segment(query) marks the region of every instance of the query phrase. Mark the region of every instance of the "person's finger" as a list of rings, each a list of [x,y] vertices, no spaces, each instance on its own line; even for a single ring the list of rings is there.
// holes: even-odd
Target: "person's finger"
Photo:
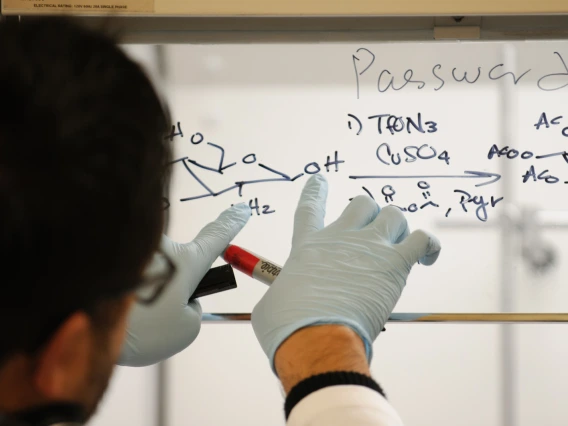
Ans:
[[[340,216],[329,228],[335,228],[351,230],[361,229],[373,221],[377,216],[379,214],[380,208],[374,200],[368,196],[360,195],[352,199]]]
[[[393,244],[401,242],[409,233],[407,220],[401,210],[394,206],[387,206],[382,209],[373,222],[366,227],[366,229],[372,229],[376,232],[383,238]]]
[[[310,177],[304,187],[294,217],[294,227],[292,245],[295,246],[301,242],[305,236],[314,231],[320,230],[324,227],[324,223],[328,186],[326,178],[322,174],[317,174]]]
[[[441,245],[439,240],[433,235],[421,230],[417,230],[413,232],[398,245],[399,252],[403,255],[408,262],[412,265],[418,261],[422,264],[427,266],[434,264],[438,257],[441,250]]]
[[[204,227],[190,244],[199,259],[192,259],[192,265],[197,266],[199,270],[195,270],[194,273],[199,276],[203,276],[217,258],[220,256],[230,243],[246,224],[251,215],[251,210],[248,205],[239,203],[222,212],[218,218]]]

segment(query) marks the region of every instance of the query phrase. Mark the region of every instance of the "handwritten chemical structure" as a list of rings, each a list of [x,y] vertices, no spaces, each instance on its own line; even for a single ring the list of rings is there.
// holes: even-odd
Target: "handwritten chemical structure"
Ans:
[[[219,158],[218,164],[214,165],[206,165],[188,157],[182,157],[174,160],[172,164],[181,163],[186,170],[205,191],[205,193],[184,198],[179,201],[185,202],[210,197],[215,197],[231,191],[238,191],[239,196],[242,196],[243,190],[246,186],[270,182],[293,182],[305,175],[310,175],[319,173],[323,170],[318,162],[311,162],[305,165],[302,172],[293,175],[289,175],[259,162],[255,153],[250,153],[242,157],[240,164],[247,166],[255,165],[269,172],[274,177],[262,179],[235,181],[229,186],[219,191],[214,191],[206,184],[204,180],[198,177],[194,171],[192,166],[214,173],[222,175],[225,170],[237,165],[237,161],[229,164],[225,164],[225,149],[221,146],[207,141],[207,145],[218,150]],[[323,166],[326,172],[331,170],[339,171],[339,165],[345,162],[339,159],[338,151],[335,151],[333,158],[329,155]],[[196,133],[190,136],[191,144],[198,145],[202,143],[205,139],[201,133]],[[184,137],[180,129],[179,136]],[[178,128],[181,126],[178,121]]]
[[[235,191],[241,198],[245,188],[277,182],[295,182],[304,176],[320,173],[342,172],[345,162],[337,149],[325,157],[325,163],[312,162],[306,163],[302,170],[297,170],[293,173],[287,173],[276,169],[260,161],[255,153],[246,154],[238,161],[226,162],[226,152],[224,146],[211,142],[207,142],[203,133],[197,132],[187,136],[191,146],[206,144],[216,153],[218,160],[213,164],[204,164],[194,159],[189,155],[175,159],[172,163],[173,167],[181,165],[202,190],[203,192],[178,199],[182,202],[193,202],[211,197],[216,197]],[[346,178],[353,180],[377,180],[390,182],[382,187],[381,194],[386,204],[391,204],[399,208],[404,212],[415,213],[425,209],[442,209],[441,205],[432,199],[432,191],[429,181],[437,179],[458,179],[475,180],[474,186],[479,187],[493,184],[501,178],[500,174],[481,171],[466,170],[462,174],[418,175],[347,175]],[[403,148],[403,155],[394,152],[387,143],[382,143],[376,148],[375,153],[378,164],[395,165],[405,162],[434,159],[446,165],[450,165],[450,158],[447,150],[439,154],[434,147],[426,144],[419,146],[408,146]],[[455,188],[455,206],[444,208],[441,214],[445,217],[449,216],[453,208],[458,207],[468,214],[470,206],[475,206],[475,216],[481,221],[486,221],[489,216],[489,209],[494,208],[503,198],[494,196],[488,201],[482,196],[461,188]],[[220,190],[213,190],[204,175],[198,176],[197,169],[209,174],[223,175],[228,169],[235,167],[252,167],[260,167],[268,173],[269,177],[261,179],[234,181]],[[417,186],[423,198],[421,202],[414,202],[404,206],[396,204],[396,180],[409,179],[417,180]],[[276,209],[270,204],[263,204],[258,197],[252,197],[248,202],[254,216],[262,216],[275,213]],[[180,121],[172,129],[171,134],[165,138],[170,141],[185,137]],[[411,126],[418,129],[422,128],[420,114],[417,120]],[[365,195],[378,199],[366,187],[362,186]],[[171,200],[165,199],[165,208],[170,208]],[[356,117],[352,114],[348,114],[348,120]]]
[[[456,189],[452,192],[459,195],[459,199],[458,203],[465,213],[468,213],[468,207],[471,203],[474,206],[475,214],[479,221],[486,222],[488,218],[488,208],[493,208],[505,197],[497,197],[491,196],[490,200],[486,201],[484,196],[476,195],[471,195],[470,192],[460,189]],[[386,185],[381,189],[381,193],[384,197],[385,203],[394,205],[404,212],[413,213],[426,208],[440,208],[440,205],[432,201],[426,201],[431,197],[430,184],[425,181],[419,181],[417,187],[421,190],[424,200],[420,202],[416,202],[404,207],[394,204],[394,198],[396,191],[392,185]],[[361,187],[371,198],[375,199],[372,193],[366,187]],[[444,217],[448,217],[453,209],[450,206],[445,212]]]
[[[481,222],[485,222],[504,199],[498,192],[499,186],[492,195],[479,193],[475,188],[493,186],[503,177],[495,171],[465,170],[459,174],[454,172],[430,174],[352,174],[346,173],[345,177],[350,180],[362,182],[361,193],[370,196],[382,205],[394,205],[406,213],[411,214],[426,210],[440,211],[440,217],[449,218],[455,208],[472,215]],[[344,173],[349,165],[337,149],[322,157],[326,161],[306,163],[302,169],[292,172],[279,170],[262,161],[257,153],[249,153],[241,157],[239,161],[227,161],[226,149],[218,143],[207,142],[204,135],[198,132],[185,136],[179,121],[165,139],[173,141],[187,136],[189,148],[203,144],[211,148],[215,163],[204,164],[191,157],[191,151],[186,155],[171,162],[174,167],[182,167],[201,189],[200,193],[188,195],[178,200],[182,202],[192,202],[233,192],[243,198],[245,189],[277,182],[293,183],[305,176],[320,173]],[[492,161],[526,161],[526,171],[518,177],[523,184],[568,184],[568,180],[562,180],[559,173],[551,171],[551,162],[555,161],[559,164],[568,164],[568,151],[536,153],[528,150],[521,151],[509,146],[500,147],[493,143],[487,150],[486,159]],[[373,149],[379,170],[388,166],[396,168],[402,164],[431,161],[436,162],[437,170],[451,166],[451,153],[428,143],[395,147],[389,142],[379,142]],[[436,132],[440,129],[436,121],[423,122],[422,114],[418,112],[411,117],[388,114],[369,115],[366,120],[376,120],[376,133],[394,137],[400,131],[414,132],[418,135],[428,135],[428,127]],[[265,170],[267,178],[246,180],[233,180],[220,190],[214,190],[206,181],[211,174],[224,175],[228,169],[254,167]],[[474,189],[460,185],[453,189],[454,199],[451,205],[446,205],[436,200],[436,193],[431,183],[440,179],[463,182],[470,182]],[[399,191],[397,181],[416,181],[418,199],[410,204],[398,205]],[[533,126],[539,131],[559,126],[561,136],[565,130],[561,125],[562,116],[548,114],[543,112]],[[265,204],[256,195],[247,200],[254,216],[263,216],[277,213],[277,208],[271,204]],[[346,118],[348,130],[355,138],[362,134],[365,120],[361,120],[354,114],[348,113]],[[380,191],[370,190],[365,182],[380,182]],[[164,198],[164,208],[169,208],[172,201]]]

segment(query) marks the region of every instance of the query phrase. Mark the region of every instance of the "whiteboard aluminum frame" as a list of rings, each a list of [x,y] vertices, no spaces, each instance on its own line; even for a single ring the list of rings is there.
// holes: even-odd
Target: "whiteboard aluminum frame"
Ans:
[[[242,43],[285,43],[403,41],[435,41],[440,29],[446,30],[451,29],[456,33],[455,39],[460,39],[459,34],[461,29],[468,29],[467,35],[471,33],[471,28],[479,28],[479,40],[497,41],[530,40],[557,40],[568,39],[568,14],[554,16],[517,16],[439,17],[373,17],[313,18],[121,18],[81,18],[86,25],[100,26],[104,23],[106,27],[122,34],[124,43],[137,43],[160,44],[171,43],[194,44],[221,43],[225,44]]]
[[[80,22],[89,27],[101,28],[113,34],[118,34],[122,43],[141,44],[194,44],[277,43],[293,43],[379,41],[435,41],[436,28],[452,29],[443,33],[455,33],[458,40],[461,28],[467,28],[466,34],[471,34],[471,28],[479,28],[479,40],[495,41],[542,40],[559,40],[568,39],[568,19],[568,15],[540,16],[396,17],[329,17],[281,18],[219,17],[207,18],[191,17],[187,18],[139,17],[81,17]],[[430,313],[426,314],[412,313],[392,314],[388,321],[399,323],[433,322],[438,323],[568,323],[568,313]],[[250,313],[205,313],[202,320],[207,323],[244,322],[250,321]],[[28,16],[4,16],[3,19],[27,20]],[[438,40],[447,41],[447,37]],[[466,40],[472,40],[470,35]]]
[[[469,37],[465,40],[496,41],[544,40],[559,40],[568,39],[568,15],[549,16],[493,16],[443,17],[358,17],[252,18],[248,17],[182,18],[91,18],[87,17],[80,19],[86,26],[103,27],[111,32],[120,34],[122,43],[161,44],[225,44],[248,43],[314,43],[318,42],[335,43],[363,41],[367,42],[380,41],[447,41],[448,38],[436,39],[435,34],[438,28],[451,29],[459,38],[460,28],[467,28],[466,34],[471,34],[471,28],[479,28],[479,38]],[[395,323],[462,323],[491,324],[568,323],[568,313],[393,313],[388,321]],[[250,322],[251,313],[203,313],[203,322],[217,324],[232,322]]]
[[[388,320],[389,323],[457,323],[482,324],[503,324],[564,323],[568,323],[568,313],[392,313]],[[245,313],[204,313],[202,319],[204,322],[221,324],[221,323],[244,322],[251,322],[251,314]]]
[[[450,39],[501,41],[528,40],[559,40],[568,39],[568,14],[541,16],[520,16],[412,17],[268,17],[264,18],[236,17],[81,17],[80,21],[89,27],[101,28],[113,34],[119,34],[122,43],[143,44],[202,44],[267,43],[362,42],[385,41],[423,41],[448,40],[448,38],[439,38],[438,34],[454,34]],[[4,16],[3,19],[16,19],[25,20],[31,17],[27,16]],[[472,38],[471,34],[478,34],[478,38]]]

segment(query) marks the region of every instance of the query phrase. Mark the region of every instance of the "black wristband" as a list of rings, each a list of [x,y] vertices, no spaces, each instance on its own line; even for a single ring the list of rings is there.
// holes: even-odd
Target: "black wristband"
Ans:
[[[285,416],[287,420],[293,408],[303,399],[310,394],[325,387],[343,385],[357,385],[367,387],[376,391],[386,398],[385,394],[379,384],[370,377],[356,372],[340,371],[320,374],[312,376],[296,384],[289,393],[285,402]]]

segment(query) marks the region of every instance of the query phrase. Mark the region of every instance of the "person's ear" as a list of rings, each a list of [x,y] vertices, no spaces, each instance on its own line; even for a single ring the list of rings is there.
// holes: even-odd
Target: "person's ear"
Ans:
[[[85,382],[90,364],[94,342],[91,323],[89,318],[85,313],[77,312],[69,317],[57,330],[39,355],[34,375],[34,383],[37,389],[43,396],[53,400],[63,400],[72,401],[80,397],[79,393]]]

